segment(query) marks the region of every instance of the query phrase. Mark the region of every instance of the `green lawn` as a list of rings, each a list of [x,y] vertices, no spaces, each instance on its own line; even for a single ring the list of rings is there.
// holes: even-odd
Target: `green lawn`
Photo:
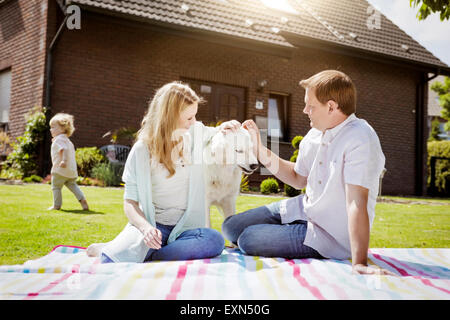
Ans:
[[[127,221],[122,208],[123,188],[113,188],[81,187],[88,200],[91,211],[84,212],[74,197],[67,189],[63,188],[63,205],[60,211],[46,211],[52,203],[51,185],[35,184],[33,185],[0,185],[0,264],[20,264],[28,260],[40,257],[48,253],[54,246],[62,244],[87,247],[92,242],[109,241],[121,231]],[[441,200],[442,205],[378,203],[376,209],[376,216],[372,230],[370,247],[374,248],[379,247],[450,247],[450,200]],[[237,201],[238,212],[280,200],[281,198],[245,196],[240,196]],[[212,224],[215,229],[219,230],[223,219],[214,207]]]

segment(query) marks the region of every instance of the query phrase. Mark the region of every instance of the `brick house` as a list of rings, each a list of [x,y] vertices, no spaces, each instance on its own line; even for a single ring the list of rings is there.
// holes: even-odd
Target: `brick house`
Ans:
[[[307,118],[302,112],[304,105],[304,92],[297,82],[325,69],[338,69],[348,74],[355,82],[358,93],[357,117],[366,119],[377,132],[387,159],[383,188],[383,194],[424,194],[426,177],[427,101],[428,75],[450,75],[450,68],[363,0],[332,1],[294,0],[276,1],[286,7],[275,9],[262,0],[182,0],[178,1],[122,0],[0,0],[0,59],[1,99],[4,103],[1,124],[13,136],[19,136],[24,130],[23,115],[35,105],[49,107],[50,113],[69,112],[76,117],[76,129],[72,140],[76,147],[101,146],[110,142],[102,137],[106,132],[122,127],[138,128],[148,102],[157,88],[170,81],[181,80],[189,83],[208,102],[199,109],[198,119],[206,123],[230,119],[254,119],[263,127],[278,130],[281,141],[277,144],[268,139],[271,147],[277,147],[282,158],[289,159],[293,151],[289,141],[296,135],[305,135],[309,129]],[[69,5],[81,10],[81,29],[67,29],[67,22],[74,17]],[[44,156],[43,170],[49,169],[48,157]],[[259,181],[264,177],[253,175],[251,181]],[[47,151],[50,140],[47,136]]]

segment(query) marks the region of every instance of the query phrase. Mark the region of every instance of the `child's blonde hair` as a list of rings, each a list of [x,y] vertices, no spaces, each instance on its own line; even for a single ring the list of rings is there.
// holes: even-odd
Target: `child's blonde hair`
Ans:
[[[174,132],[177,128],[177,125],[181,112],[189,106],[195,103],[204,102],[188,85],[178,81],[174,81],[165,85],[158,90],[149,105],[148,110],[142,121],[141,127],[138,132],[137,139],[142,140],[146,143],[149,148],[152,157],[164,165],[169,172],[169,178],[175,173],[175,166],[172,157],[172,151],[178,151],[180,158],[184,150],[175,148],[179,147],[181,141],[181,137],[173,137]]]
[[[63,129],[65,134],[69,137],[72,135],[75,130],[74,125],[74,118],[72,115],[65,113],[57,113],[56,115],[52,117],[49,123],[51,125],[56,123],[57,124]]]

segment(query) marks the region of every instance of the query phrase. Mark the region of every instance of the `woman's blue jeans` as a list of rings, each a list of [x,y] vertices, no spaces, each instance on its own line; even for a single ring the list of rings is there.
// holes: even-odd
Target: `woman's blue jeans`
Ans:
[[[307,227],[307,222],[303,220],[297,220],[288,224],[281,224],[280,207],[280,201],[264,206],[258,207],[229,217],[223,222],[222,231],[225,237],[238,246],[241,251],[248,255],[271,257],[281,257],[290,259],[295,258],[323,258],[316,250],[303,244],[306,235]]]
[[[177,239],[169,244],[166,243],[174,226],[169,226],[156,223],[156,227],[162,232],[162,245],[160,249],[149,249],[144,262],[148,262],[158,260],[186,260],[210,258],[220,255],[224,247],[225,242],[221,233],[213,229],[207,228],[197,228],[184,231]],[[111,259],[104,254],[102,254],[102,263],[114,262]]]

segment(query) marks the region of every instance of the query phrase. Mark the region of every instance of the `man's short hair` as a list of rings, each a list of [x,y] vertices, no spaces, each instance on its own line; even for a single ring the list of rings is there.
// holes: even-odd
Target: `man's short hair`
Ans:
[[[332,100],[336,102],[339,108],[344,114],[349,115],[356,111],[356,89],[351,79],[345,73],[335,70],[326,70],[316,74],[305,80],[301,80],[299,83],[303,88],[314,90],[315,95],[320,103],[325,104],[327,101]]]

